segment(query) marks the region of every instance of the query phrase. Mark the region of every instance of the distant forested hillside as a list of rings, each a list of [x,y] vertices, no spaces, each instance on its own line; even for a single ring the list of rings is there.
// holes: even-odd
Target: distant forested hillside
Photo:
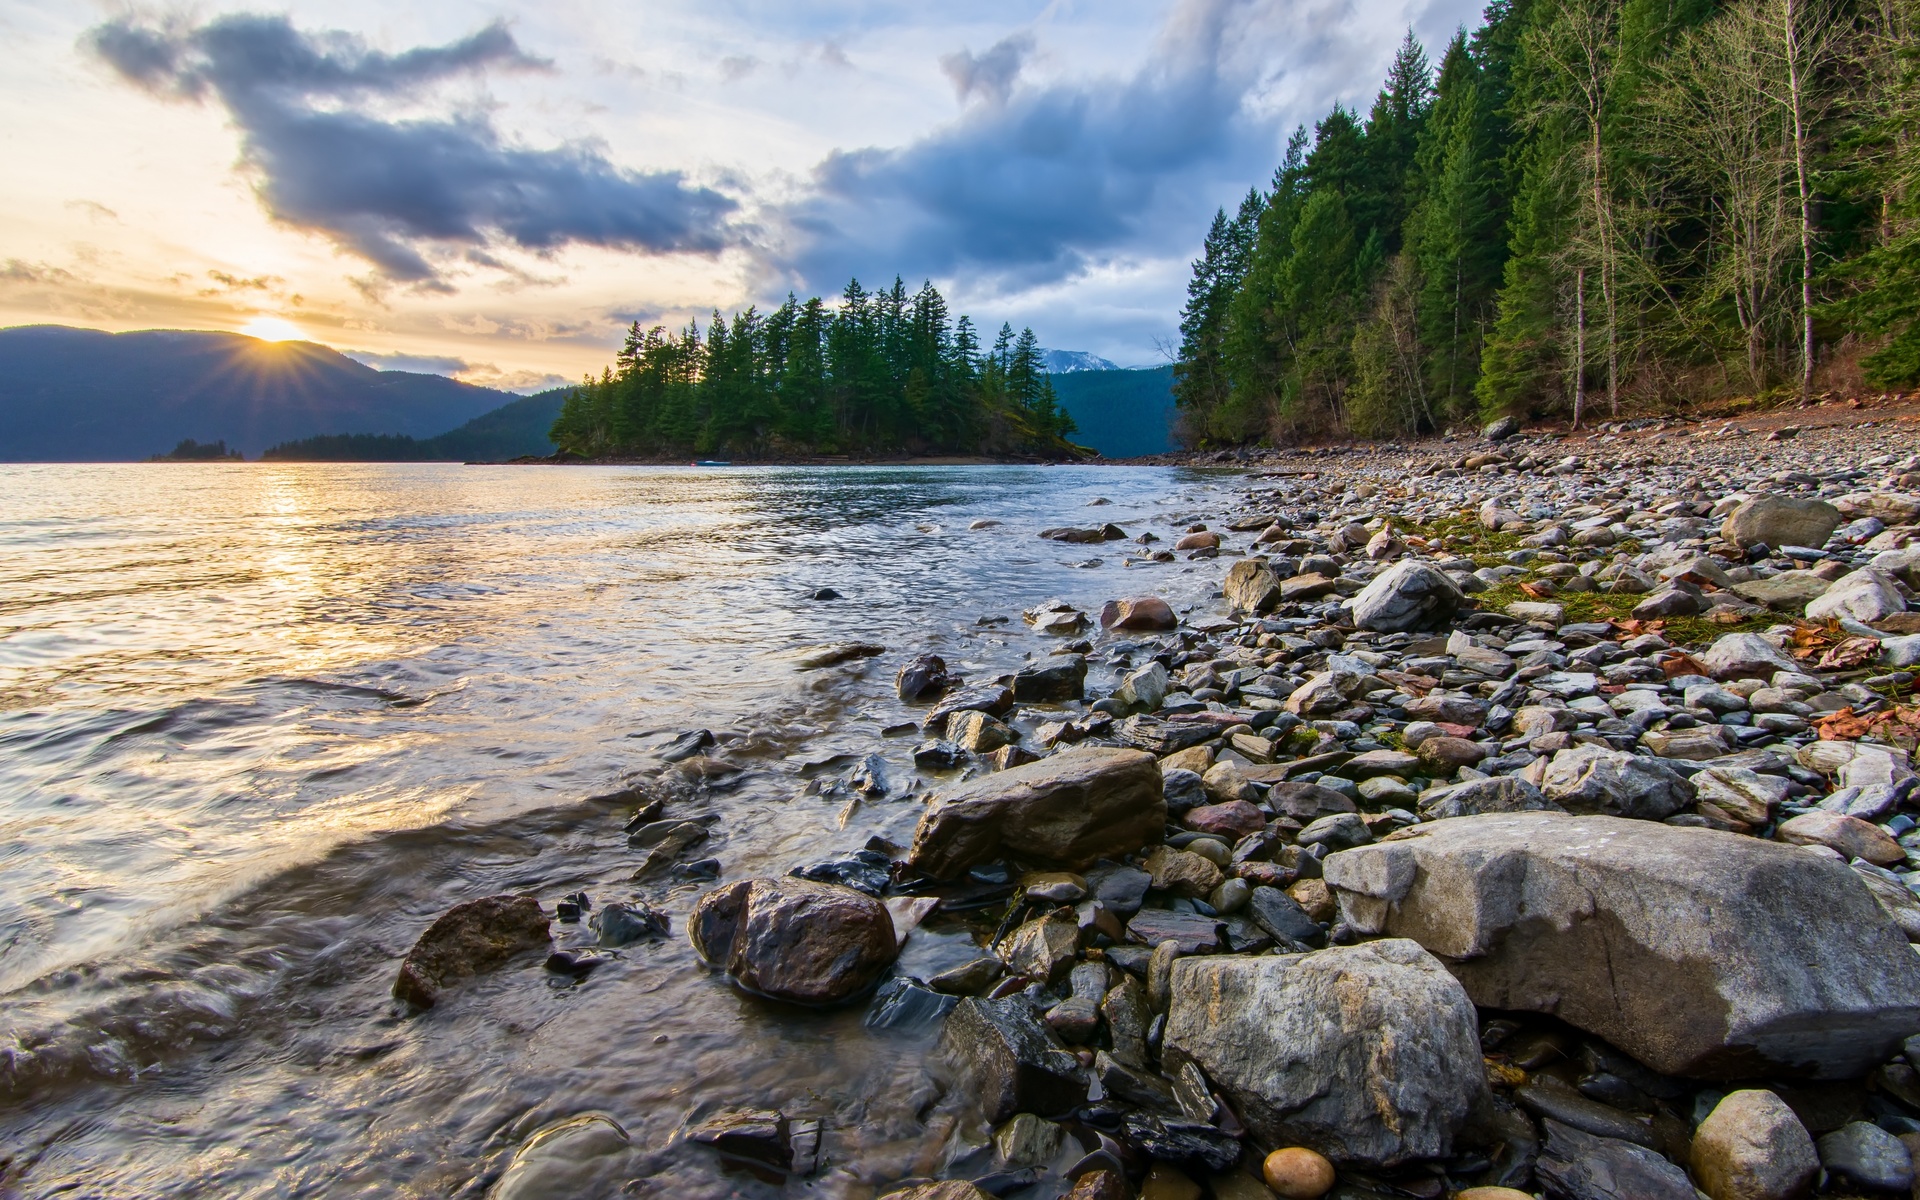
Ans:
[[[238,334],[164,330],[116,334],[54,325],[0,329],[0,461],[104,461],[145,459],[187,440],[217,441],[254,456],[276,442],[322,434],[372,433],[431,437],[516,399],[512,395],[431,375],[377,371],[309,342],[265,342]]]
[[[969,317],[952,318],[943,297],[928,283],[910,296],[897,278],[890,290],[870,293],[853,281],[832,308],[820,299],[788,300],[769,315],[750,308],[728,320],[716,312],[704,332],[694,323],[679,333],[633,326],[614,366],[572,392],[550,434],[564,453],[589,457],[711,454],[732,457],[778,457],[790,454],[1071,454],[1064,439],[1074,424],[1057,406],[1055,389],[1031,329],[1016,336],[1007,325],[984,351]]]
[[[1235,214],[1217,214],[1189,288],[1176,386],[1186,438],[1200,444],[1339,433],[1387,435],[1502,413],[1613,414],[1621,404],[1920,383],[1920,0],[1493,0],[1479,29],[1447,45],[1436,72],[1410,34],[1367,114],[1340,108],[1294,137],[1270,185],[1250,192]]]
[[[1173,366],[1155,368],[1075,370],[1052,377],[1060,406],[1078,426],[1072,441],[1097,450],[1107,458],[1135,457],[1166,452],[1173,448],[1172,425],[1175,412],[1172,390]]]
[[[418,439],[402,435],[322,435],[278,444],[266,450],[262,458],[281,461],[337,461],[398,462],[421,461],[496,462],[522,457],[545,457],[555,450],[547,435],[572,388],[560,388],[517,399],[436,437]]]

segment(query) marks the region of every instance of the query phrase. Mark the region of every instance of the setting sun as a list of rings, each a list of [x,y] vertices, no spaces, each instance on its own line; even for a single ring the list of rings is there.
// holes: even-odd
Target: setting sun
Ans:
[[[241,327],[239,332],[265,341],[276,342],[292,340],[306,340],[307,335],[295,324],[281,317],[262,315],[254,318]]]

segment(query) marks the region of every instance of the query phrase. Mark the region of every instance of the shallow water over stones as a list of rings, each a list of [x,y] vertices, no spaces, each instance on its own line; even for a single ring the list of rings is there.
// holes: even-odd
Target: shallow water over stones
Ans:
[[[858,1195],[887,1180],[938,1173],[955,1142],[924,1064],[929,1033],[863,1029],[861,1009],[801,1012],[741,993],[702,965],[685,938],[685,916],[709,881],[630,877],[648,852],[623,836],[637,799],[622,788],[659,768],[688,730],[711,730],[716,744],[669,769],[686,790],[674,818],[709,817],[708,837],[692,850],[732,881],[853,853],[875,834],[907,842],[927,786],[893,675],[917,653],[939,653],[950,671],[985,684],[1060,646],[1018,620],[1020,609],[1055,595],[1095,615],[1106,600],[1151,590],[1184,610],[1213,590],[1218,574],[1186,562],[1123,569],[1127,545],[1061,546],[1034,537],[1103,495],[1102,519],[1170,541],[1234,481],[1197,471],[995,467],[707,470],[214,465],[0,467],[0,930],[0,1181],[25,1196],[76,1186],[88,1194],[478,1195],[500,1177],[529,1133],[561,1117],[598,1110],[626,1131],[585,1125],[579,1194],[644,1176],[660,1196],[778,1195],[784,1189],[675,1136],[723,1107],[774,1108],[821,1129],[810,1195]],[[427,1014],[409,1017],[390,995],[397,963],[422,930],[456,902],[504,892],[650,904],[668,913],[672,934],[617,946],[584,978],[542,971],[538,953],[463,983]],[[972,926],[939,916],[907,940],[900,967],[924,979],[980,957]],[[887,652],[803,671],[810,650],[864,642]],[[555,922],[556,948],[595,946],[593,924]]]

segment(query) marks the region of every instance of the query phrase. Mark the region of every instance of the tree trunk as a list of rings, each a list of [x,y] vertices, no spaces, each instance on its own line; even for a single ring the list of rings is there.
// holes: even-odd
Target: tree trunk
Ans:
[[[1798,193],[1801,253],[1802,364],[1799,399],[1804,403],[1810,399],[1814,364],[1814,322],[1811,280],[1813,265],[1813,224],[1806,141],[1806,85],[1799,26],[1800,0],[1781,0],[1791,119]]]
[[[1576,270],[1576,348],[1573,381],[1574,393],[1573,430],[1579,430],[1584,406],[1586,351],[1586,323],[1584,301],[1586,269],[1581,267]]]

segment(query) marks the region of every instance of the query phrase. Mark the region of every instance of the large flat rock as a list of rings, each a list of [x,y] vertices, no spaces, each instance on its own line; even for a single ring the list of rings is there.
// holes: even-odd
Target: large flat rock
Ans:
[[[973,866],[1009,857],[1034,866],[1080,869],[1103,857],[1117,858],[1161,838],[1168,817],[1159,767],[1153,755],[1137,750],[1090,747],[1063,752],[1034,763],[970,780],[933,798],[917,826],[909,860],[915,868],[934,878],[953,878]]]
[[[1323,870],[1347,920],[1361,929],[1414,940],[1444,961],[1480,1007],[1551,1013],[1614,1044],[1660,1072],[1706,1078],[1738,1078],[1768,1073],[1834,1078],[1854,1077],[1883,1060],[1920,1027],[1920,961],[1861,881],[1844,864],[1798,848],[1728,833],[1610,817],[1530,812],[1456,818],[1418,827],[1415,834],[1329,856]]]

